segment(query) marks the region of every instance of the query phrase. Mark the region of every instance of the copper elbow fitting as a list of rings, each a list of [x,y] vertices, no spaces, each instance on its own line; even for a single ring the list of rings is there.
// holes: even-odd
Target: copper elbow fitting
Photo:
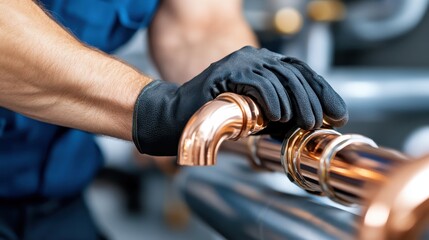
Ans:
[[[249,97],[239,95],[232,93],[223,93],[214,100],[206,104],[195,113],[188,122],[182,134],[179,145],[178,154],[178,165],[203,166],[214,165],[216,162],[218,148],[223,141],[228,139],[233,140],[249,136],[250,134],[255,133],[265,128],[266,124],[258,107]]]

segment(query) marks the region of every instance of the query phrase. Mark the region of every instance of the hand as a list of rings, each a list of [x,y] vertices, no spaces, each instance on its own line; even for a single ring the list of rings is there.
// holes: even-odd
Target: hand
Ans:
[[[345,103],[342,99],[330,86],[325,80],[304,63],[296,59],[283,56],[265,49],[258,49],[250,47],[245,47],[212,64],[204,71],[181,87],[158,80],[151,83],[144,88],[138,98],[135,107],[133,125],[133,139],[140,152],[155,155],[175,155],[181,134],[189,118],[204,104],[224,92],[232,92],[250,97],[256,101],[266,118],[274,124],[269,124],[266,133],[273,134],[288,131],[293,124],[306,130],[322,126],[324,115],[337,126],[342,126],[348,121],[348,115]]]

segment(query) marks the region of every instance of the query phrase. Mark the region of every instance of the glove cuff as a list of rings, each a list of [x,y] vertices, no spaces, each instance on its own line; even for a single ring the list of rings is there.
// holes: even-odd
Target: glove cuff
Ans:
[[[145,86],[139,94],[136,100],[134,107],[133,115],[132,134],[132,138],[134,143],[136,147],[140,153],[143,153],[140,143],[138,135],[138,122],[141,105],[140,102],[145,101],[143,100],[142,100],[145,93],[156,86],[156,85],[161,84],[161,80],[154,80]]]
[[[171,108],[172,100],[175,92],[178,87],[177,85],[160,80],[154,80],[142,89],[135,103],[133,115],[132,137],[135,145],[139,152],[154,155],[175,155],[168,152],[164,152],[163,148],[168,146],[163,145],[163,140],[169,141],[165,138],[169,138],[168,133],[174,134],[168,131],[170,123],[169,119],[172,114],[168,112]]]

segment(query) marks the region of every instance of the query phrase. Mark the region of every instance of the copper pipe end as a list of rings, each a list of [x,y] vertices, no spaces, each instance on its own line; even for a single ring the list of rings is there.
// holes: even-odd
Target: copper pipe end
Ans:
[[[362,219],[361,228],[359,239],[378,239],[382,240],[386,239],[423,239],[422,235],[429,225],[429,188],[426,186],[429,181],[429,155],[419,160],[413,161],[394,171],[387,182],[379,188],[373,189],[373,197],[368,203]]]
[[[214,100],[206,104],[195,113],[188,122],[182,134],[179,145],[178,154],[178,165],[203,166],[214,165],[216,162],[217,152],[220,145],[223,141],[229,139],[236,140],[257,132],[265,128],[266,124],[259,109],[255,103],[248,97],[230,93],[223,93]]]

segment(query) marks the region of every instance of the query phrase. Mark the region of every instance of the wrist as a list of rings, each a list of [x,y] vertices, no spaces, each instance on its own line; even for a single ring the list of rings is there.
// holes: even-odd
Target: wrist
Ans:
[[[151,155],[161,155],[165,156],[170,155],[175,155],[177,151],[177,142],[180,135],[180,127],[177,123],[179,117],[178,114],[180,110],[176,109],[177,105],[176,91],[178,87],[177,85],[160,80],[154,80],[143,88],[138,97],[135,104],[133,117],[132,136],[135,144],[140,153],[145,153]]]
[[[91,89],[86,96],[91,96],[90,100],[92,105],[91,107],[95,107],[98,111],[96,118],[99,123],[95,125],[103,128],[95,131],[108,135],[131,141],[132,139],[132,128],[134,107],[139,94],[145,86],[153,80],[141,74],[129,66],[109,57],[104,57],[104,53],[94,52],[94,54],[102,55],[98,61],[98,65],[93,67],[85,74],[86,78],[84,78],[87,89]]]

